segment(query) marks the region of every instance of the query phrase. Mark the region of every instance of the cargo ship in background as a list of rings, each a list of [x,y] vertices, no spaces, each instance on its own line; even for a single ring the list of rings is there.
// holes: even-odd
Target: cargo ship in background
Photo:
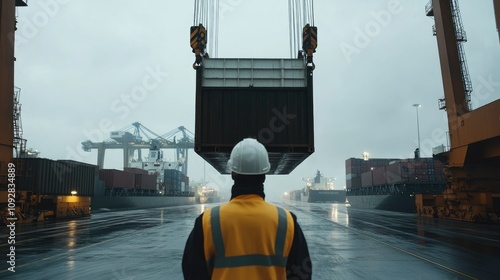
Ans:
[[[217,203],[222,201],[221,195],[218,191],[213,188],[206,186],[206,184],[201,184],[199,187],[195,188],[197,191],[195,195],[196,199],[196,202],[200,204],[209,203]]]
[[[147,208],[193,204],[196,202],[195,193],[189,186],[189,177],[185,175],[178,169],[183,162],[177,162],[165,161],[163,158],[163,152],[157,148],[151,148],[147,157],[143,160],[133,160],[129,162],[129,166],[122,171],[113,169],[103,169],[99,170],[99,178],[104,182],[104,186],[96,189],[96,192],[92,198],[92,210]]]
[[[306,186],[300,190],[295,190],[290,192],[286,194],[287,198],[291,200],[307,202],[318,202],[341,203],[346,203],[346,191],[339,189],[335,189],[333,184],[334,178],[323,177],[319,170],[318,170],[314,178],[301,178],[306,182]]]
[[[415,158],[411,159],[386,159],[350,158],[346,160],[346,177],[347,199],[350,206],[354,208],[375,209],[412,213],[416,212],[416,205],[415,194],[441,194],[444,190],[446,186],[446,177],[443,171],[443,164],[439,161],[432,158]]]

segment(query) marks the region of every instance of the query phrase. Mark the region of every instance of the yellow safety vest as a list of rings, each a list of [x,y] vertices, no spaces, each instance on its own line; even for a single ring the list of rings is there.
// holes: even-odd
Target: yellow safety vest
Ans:
[[[203,217],[204,249],[207,265],[213,279],[286,279],[286,268],[287,260],[292,244],[294,232],[294,225],[292,216],[288,211],[265,202],[263,198],[257,195],[250,194],[237,196],[227,203],[205,211]]]

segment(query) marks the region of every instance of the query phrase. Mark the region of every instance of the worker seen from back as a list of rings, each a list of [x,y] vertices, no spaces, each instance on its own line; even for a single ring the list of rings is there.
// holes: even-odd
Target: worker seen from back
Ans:
[[[195,221],[195,225],[186,242],[182,263],[184,279],[190,280],[213,279],[257,279],[261,280],[274,279],[311,279],[312,267],[306,240],[294,214],[286,210],[269,203],[265,202],[264,186],[265,174],[270,170],[270,166],[267,149],[255,139],[247,138],[237,144],[232,150],[228,164],[234,182],[230,202],[205,210]]]

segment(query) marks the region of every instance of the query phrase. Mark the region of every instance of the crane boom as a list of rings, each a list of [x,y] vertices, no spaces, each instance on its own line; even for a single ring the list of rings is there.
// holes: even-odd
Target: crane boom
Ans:
[[[134,151],[138,151],[139,160],[141,157],[141,149],[153,149],[157,150],[166,149],[176,149],[176,160],[182,158],[185,163],[181,166],[183,174],[187,175],[188,154],[187,149],[194,149],[194,137],[188,130],[181,126],[161,136],[139,123],[140,122],[136,122],[131,125],[125,127],[117,131],[110,132],[112,137],[101,142],[93,142],[89,140],[82,142],[82,149],[88,153],[93,149],[97,149],[97,166],[102,169],[104,165],[105,149],[123,149],[123,167],[128,167],[130,160],[134,155]],[[176,134],[181,132],[183,136],[176,141]],[[126,131],[133,129],[133,133]]]

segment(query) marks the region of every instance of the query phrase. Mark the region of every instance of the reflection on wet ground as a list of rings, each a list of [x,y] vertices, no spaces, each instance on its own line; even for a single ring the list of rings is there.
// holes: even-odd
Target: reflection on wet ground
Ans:
[[[296,214],[310,247],[314,279],[500,279],[500,271],[496,268],[500,262],[500,227],[496,225],[483,225],[418,217],[413,214],[371,210],[352,209],[344,204],[318,204],[288,201],[277,203]],[[55,221],[19,226],[16,230],[16,273],[8,272],[5,260],[0,262],[1,267],[0,278],[25,279],[183,279],[180,265],[185,241],[194,224],[194,220],[204,209],[215,206],[208,204],[165,208],[96,213],[90,218],[67,221]],[[6,238],[8,232],[5,226],[0,232],[2,237],[0,246],[1,256],[6,256],[8,249]]]

